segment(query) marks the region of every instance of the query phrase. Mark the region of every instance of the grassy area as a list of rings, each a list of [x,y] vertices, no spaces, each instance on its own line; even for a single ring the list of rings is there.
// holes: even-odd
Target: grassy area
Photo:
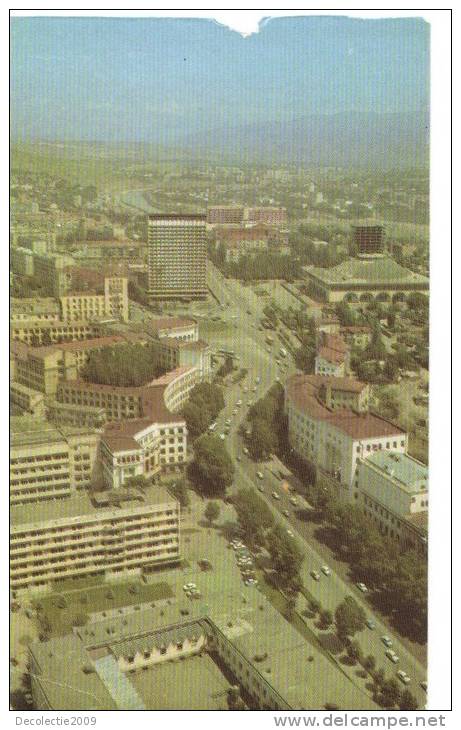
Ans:
[[[52,635],[61,635],[67,633],[73,625],[83,625],[88,621],[88,613],[114,609],[139,603],[151,602],[172,597],[174,593],[168,583],[152,583],[144,584],[137,582],[132,581],[114,584],[106,583],[101,585],[76,588],[65,591],[56,591],[51,594],[35,600],[33,604],[37,610],[42,628],[47,625]]]

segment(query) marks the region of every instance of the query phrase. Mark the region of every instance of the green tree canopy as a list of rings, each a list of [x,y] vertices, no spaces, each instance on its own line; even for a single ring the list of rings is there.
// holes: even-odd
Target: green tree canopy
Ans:
[[[345,639],[353,636],[359,631],[363,630],[365,627],[366,616],[364,611],[352,596],[346,596],[342,603],[338,606],[335,612],[335,620],[337,633],[340,638]]]
[[[288,535],[285,528],[277,523],[268,534],[266,538],[266,546],[271,558],[272,567],[278,574],[285,584],[289,584],[294,580],[299,579],[299,573],[303,560],[303,555],[298,546],[295,539]]]
[[[218,503],[214,501],[209,501],[206,506],[204,513],[206,520],[211,524],[218,519],[220,512],[220,507]]]
[[[265,535],[268,529],[272,528],[274,521],[274,517],[272,512],[266,503],[253,488],[240,488],[233,499],[234,507],[236,511],[239,523],[248,540],[263,544]]]
[[[194,459],[192,467],[191,474],[199,487],[204,493],[217,496],[224,496],[226,488],[230,486],[232,482],[234,474],[234,464],[225,447],[221,440],[214,435],[204,434],[194,442]]]

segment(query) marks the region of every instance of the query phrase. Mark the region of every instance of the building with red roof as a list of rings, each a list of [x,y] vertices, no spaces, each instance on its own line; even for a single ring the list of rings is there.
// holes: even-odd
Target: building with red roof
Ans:
[[[370,395],[368,385],[354,379],[328,376],[295,374],[288,379],[285,388],[285,407],[288,418],[288,439],[295,452],[302,458],[314,464],[338,481],[338,486],[346,490],[349,497],[353,499],[355,492],[354,486],[357,460],[383,450],[403,453],[407,453],[408,437],[404,430],[395,424],[369,411]]]
[[[344,377],[349,373],[350,363],[350,352],[348,346],[340,335],[319,331],[317,353],[315,360],[315,374],[322,375],[329,375],[339,377]]]

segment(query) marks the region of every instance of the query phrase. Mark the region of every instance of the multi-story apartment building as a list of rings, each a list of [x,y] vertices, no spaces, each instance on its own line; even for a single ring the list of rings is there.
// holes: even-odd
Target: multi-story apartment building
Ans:
[[[47,347],[33,348],[20,341],[12,341],[10,348],[10,370],[12,380],[20,384],[49,396],[54,396],[57,392],[59,381],[68,379],[73,381],[77,376],[76,359],[74,353],[64,351],[53,346]]]
[[[97,480],[98,476],[97,456],[101,434],[86,430],[66,428],[57,429],[46,421],[20,417],[12,419],[10,458],[10,501],[12,505],[53,500],[69,497],[78,490],[85,489]]]
[[[18,247],[16,248],[12,248],[10,252],[11,265],[11,269],[13,273],[19,276],[34,276],[34,257],[33,253],[30,249],[23,247]]]
[[[60,317],[60,306],[56,299],[50,297],[48,298],[11,298],[10,303],[10,320],[13,325],[25,320],[30,322],[49,321],[59,321]]]
[[[244,214],[244,206],[210,206],[207,211],[207,223],[212,226],[217,225],[225,225],[240,224],[243,222]]]
[[[367,458],[358,460],[354,484],[354,488],[359,504],[367,515],[371,518],[382,532],[406,547],[410,546],[425,554],[427,550],[428,478],[428,467],[405,454],[381,451],[372,454]]]
[[[187,431],[186,424],[182,417],[170,414],[164,423],[160,421],[153,422],[150,418],[139,419],[121,422],[112,422],[107,425],[101,440],[100,455],[104,481],[109,488],[119,489],[129,477],[140,476],[150,478],[161,471],[177,465],[184,465],[187,455]]]
[[[44,394],[13,381],[10,381],[10,398],[12,406],[13,406],[22,413],[27,413],[39,417],[45,416],[45,405]]]
[[[47,254],[33,254],[34,266],[34,275],[39,279],[48,295],[54,297],[60,297],[66,293],[71,288],[72,280],[72,267],[75,261],[68,255],[45,253]]]
[[[344,490],[344,496],[354,500],[355,496],[353,487],[357,462],[381,450],[406,453],[408,444],[407,434],[398,426],[369,412],[369,386],[350,378],[341,378],[296,374],[288,378],[285,388],[285,405],[288,418],[288,436],[290,444],[300,457],[315,464],[322,470],[333,477]]]
[[[247,228],[243,227],[222,229],[216,234],[216,245],[224,244],[225,250],[225,258],[226,262],[238,262],[242,256],[250,255],[254,255],[259,252],[268,250],[268,241],[269,235],[267,227],[262,225],[256,225]]]
[[[286,224],[287,218],[287,213],[286,208],[280,207],[253,207],[245,208],[244,221],[250,223],[260,223],[270,225],[282,225]]]
[[[165,337],[159,340],[151,342],[151,346],[155,349],[156,358],[159,365],[169,370],[175,369],[179,367],[184,368],[197,368],[200,381],[210,379],[211,371],[211,351],[208,343],[200,340],[191,341],[187,340]]]
[[[160,486],[144,494],[118,491],[115,496],[110,492],[101,492],[92,499],[86,494],[79,494],[67,499],[29,505],[15,505],[11,510],[10,553],[10,585],[14,595],[24,591],[50,591],[56,581],[87,576],[100,576],[115,579],[130,575],[137,575],[158,565],[173,564],[179,560],[179,504]]]
[[[151,301],[175,299],[179,300],[204,299],[207,295],[206,265],[207,261],[206,216],[202,215],[150,215],[148,222],[148,290]]]
[[[62,319],[69,322],[76,321],[88,321],[108,318],[129,321],[128,281],[127,277],[117,276],[104,277],[104,292],[100,294],[94,291],[70,292],[66,295],[60,297]]]
[[[140,418],[164,418],[169,414],[178,412],[187,401],[191,390],[200,380],[198,368],[177,368],[147,385],[138,387],[124,387],[96,384],[78,380],[63,381],[59,383],[55,399],[60,403],[77,406],[83,409],[87,407],[104,409],[108,420],[120,420]]]
[[[103,326],[96,322],[81,321],[65,322],[56,320],[34,319],[30,319],[13,320],[11,323],[11,337],[13,341],[19,341],[31,345],[38,346],[44,344],[57,343],[65,341],[84,340],[89,338],[100,337],[104,332]]]
[[[340,335],[334,335],[324,332],[318,332],[317,354],[315,358],[315,375],[324,375],[338,377],[344,377],[349,374],[350,366],[350,352],[348,347]]]

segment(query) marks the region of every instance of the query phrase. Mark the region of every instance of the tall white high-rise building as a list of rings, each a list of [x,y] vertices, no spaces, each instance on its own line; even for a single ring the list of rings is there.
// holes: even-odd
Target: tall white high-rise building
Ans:
[[[207,258],[206,215],[195,214],[191,215],[177,214],[154,215],[149,215],[148,226],[148,290],[151,301],[202,299],[207,296],[206,266]]]

